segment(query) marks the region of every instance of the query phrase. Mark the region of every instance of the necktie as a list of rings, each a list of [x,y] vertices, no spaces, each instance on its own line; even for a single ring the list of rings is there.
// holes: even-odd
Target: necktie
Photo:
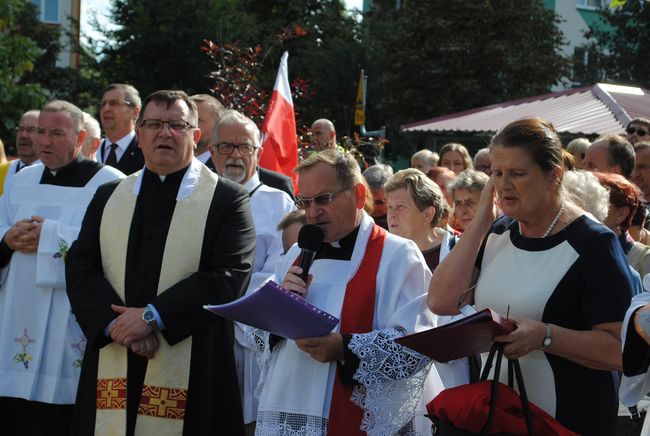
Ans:
[[[111,149],[105,162],[106,165],[109,165],[116,168],[117,164],[116,149],[118,145],[115,143],[113,143],[109,145]]]

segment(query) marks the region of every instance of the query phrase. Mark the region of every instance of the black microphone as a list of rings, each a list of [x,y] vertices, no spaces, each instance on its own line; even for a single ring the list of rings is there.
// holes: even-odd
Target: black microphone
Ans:
[[[301,267],[303,271],[299,276],[306,284],[307,282],[309,270],[314,260],[316,253],[320,248],[324,239],[324,231],[319,227],[312,224],[304,224],[301,229],[298,236],[298,245],[301,249],[299,266]]]

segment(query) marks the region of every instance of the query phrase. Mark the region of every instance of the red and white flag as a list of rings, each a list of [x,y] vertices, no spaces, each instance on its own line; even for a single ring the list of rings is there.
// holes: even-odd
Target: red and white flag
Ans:
[[[282,173],[292,178],[295,186],[297,182],[297,175],[292,172],[298,162],[297,137],[294,110],[288,77],[288,51],[285,51],[282,56],[276,80],[262,129],[262,144],[264,148],[259,163],[264,168]]]

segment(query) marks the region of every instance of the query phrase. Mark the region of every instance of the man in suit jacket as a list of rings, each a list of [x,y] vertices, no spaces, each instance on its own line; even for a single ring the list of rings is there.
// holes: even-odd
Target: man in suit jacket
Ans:
[[[212,140],[213,130],[225,110],[224,106],[213,96],[206,94],[195,94],[190,97],[197,107],[199,117],[198,126],[201,131],[201,136],[194,151],[194,156],[200,161],[207,166],[216,173],[214,164],[211,159],[208,147]]]
[[[31,165],[39,162],[36,149],[34,146],[34,137],[36,132],[38,119],[40,112],[39,110],[29,110],[22,115],[19,122],[19,125],[15,127],[16,139],[16,148],[18,159],[11,161],[3,182],[3,192],[8,191],[13,179],[13,175],[17,173],[24,168]]]
[[[129,175],[143,168],[144,164],[144,159],[135,134],[135,124],[141,108],[141,100],[138,92],[133,86],[125,84],[111,84],[105,90],[100,105],[100,118],[105,134],[105,138],[100,147],[99,153],[101,162],[116,168],[125,174]]]

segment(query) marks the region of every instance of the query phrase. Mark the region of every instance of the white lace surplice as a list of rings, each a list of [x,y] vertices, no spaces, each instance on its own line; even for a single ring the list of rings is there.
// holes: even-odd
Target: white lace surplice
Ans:
[[[428,427],[423,418],[413,427],[413,417],[424,413],[422,394],[425,379],[431,367],[427,358],[393,343],[392,338],[433,327],[434,317],[426,307],[426,294],[431,275],[415,243],[389,234],[386,239],[377,277],[377,288],[372,333],[354,334],[349,347],[362,361],[354,377],[360,384],[355,388],[352,400],[365,410],[362,429],[372,435],[409,434],[428,434]],[[323,435],[327,433],[327,422],[336,367],[335,363],[319,363],[297,348],[293,341],[284,340],[277,344],[271,354],[268,349],[268,334],[244,326],[244,336],[251,347],[256,349],[263,369],[259,387],[261,393],[256,435]],[[365,250],[372,223],[368,216],[364,215],[351,262],[327,259],[315,261],[311,270],[313,277],[307,297],[310,302],[338,317],[340,313],[347,283],[355,274]],[[294,246],[288,253],[276,276],[283,277],[300,251]]]

